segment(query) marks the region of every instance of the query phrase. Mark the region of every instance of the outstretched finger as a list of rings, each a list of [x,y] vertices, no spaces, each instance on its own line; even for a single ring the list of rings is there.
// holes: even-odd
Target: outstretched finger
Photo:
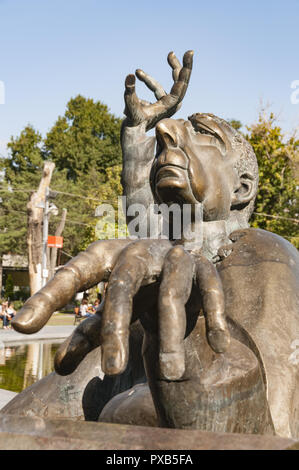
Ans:
[[[198,254],[196,257],[196,269],[195,267],[197,285],[201,293],[206,325],[207,338],[210,345],[213,350],[218,353],[222,353],[226,351],[230,343],[230,336],[225,316],[225,299],[220,277],[214,265],[202,255]]]
[[[100,345],[101,318],[100,314],[97,313],[81,322],[79,326],[75,330],[70,337],[63,342],[56,353],[54,363],[55,370],[58,374],[63,376],[71,374],[77,367],[87,354]]]
[[[175,246],[167,253],[163,267],[162,280],[159,295],[159,337],[160,349],[159,353],[160,371],[163,377],[168,380],[177,380],[181,378],[185,370],[185,362],[184,339],[186,331],[186,316],[185,305],[191,293],[194,261],[188,253],[180,246]]]
[[[181,101],[185,95],[189,82],[192,70],[193,62],[193,58],[194,52],[192,51],[188,51],[184,54],[183,61],[183,66],[180,71],[179,74],[177,81],[174,84],[169,94],[175,96]]]
[[[178,80],[180,71],[182,68],[182,66],[180,62],[177,58],[173,51],[169,53],[167,59],[169,64],[173,70],[172,74],[174,82],[175,82]]]
[[[140,102],[137,96],[135,88],[135,84],[136,80],[135,75],[130,74],[126,77],[125,84],[125,91],[124,95],[125,105],[125,109],[124,114],[136,125],[142,122],[142,111]]]
[[[117,258],[122,249],[132,241],[126,239],[121,240],[108,240],[98,241],[91,244],[86,251],[79,254],[58,271],[52,279],[39,291],[27,300],[12,321],[12,325],[15,330],[22,333],[29,334],[37,332],[44,326],[51,316],[53,312],[60,309],[68,303],[74,296],[78,292],[86,290],[102,281],[107,280]]]
[[[174,84],[171,89],[170,93],[164,96],[159,100],[146,108],[145,112],[147,116],[147,129],[153,128],[158,121],[162,119],[170,116],[177,110],[179,105],[183,99],[186,93],[192,70],[193,58],[193,51],[187,51],[184,55],[183,62],[183,66],[179,73],[178,80]]]
[[[159,82],[149,75],[142,70],[141,69],[137,69],[136,71],[136,75],[138,79],[145,83],[148,88],[152,91],[153,91],[157,100],[158,100],[167,94]]]
[[[80,324],[74,331],[60,346],[55,356],[54,362],[55,372],[62,376],[72,374],[88,353],[101,345],[101,334],[102,316],[103,306],[93,316],[89,317],[80,323]],[[130,326],[130,336],[129,341],[132,342],[135,347],[140,341],[142,334],[142,327],[136,322]],[[133,356],[135,355],[136,351],[132,351]]]
[[[170,241],[164,240],[140,240],[131,244],[121,253],[117,262],[111,274],[109,281],[102,320],[101,342],[102,346],[102,370],[108,375],[113,375],[118,374],[124,371],[126,367],[128,359],[128,352],[129,326],[131,321],[133,298],[144,281],[160,274],[165,254],[171,247]]]

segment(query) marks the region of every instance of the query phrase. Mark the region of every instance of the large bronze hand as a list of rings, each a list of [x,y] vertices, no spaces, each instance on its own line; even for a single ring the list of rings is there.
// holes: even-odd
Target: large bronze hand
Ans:
[[[57,372],[63,375],[71,373],[90,350],[102,345],[102,370],[109,375],[119,374],[126,368],[128,357],[129,324],[139,318],[143,321],[143,314],[150,313],[158,315],[158,333],[160,340],[160,362],[161,376],[171,380],[179,379],[184,373],[185,363],[183,343],[186,331],[186,320],[190,312],[184,308],[192,292],[195,288],[195,298],[202,298],[203,311],[206,317],[208,340],[212,348],[217,352],[222,352],[228,347],[229,337],[224,317],[224,301],[222,289],[215,268],[201,256],[194,258],[180,246],[174,246],[167,240],[147,240],[134,241],[122,240],[99,241],[94,243],[85,251],[72,260],[49,281],[46,286],[27,301],[12,322],[14,329],[24,333],[34,333],[43,327],[54,311],[62,307],[72,299],[76,292],[85,290],[103,280],[109,280],[103,316],[96,315],[82,322],[72,335],[61,345],[55,359],[55,367]],[[153,285],[158,286],[149,303],[142,302],[134,306],[134,298],[143,287]]]
[[[173,52],[168,53],[168,62],[173,71],[173,77],[174,83],[169,94],[166,93],[161,85],[153,78],[140,69],[136,69],[136,75],[139,80],[143,81],[150,90],[154,92],[157,101],[152,104],[138,98],[135,89],[135,75],[131,74],[127,76],[125,83],[125,104],[126,102],[125,112],[127,119],[126,124],[130,126],[136,126],[142,123],[146,123],[146,131],[152,128],[162,119],[170,117],[178,110],[186,92],[191,74],[193,61],[193,51],[188,51],[184,54],[183,61],[183,68]]]

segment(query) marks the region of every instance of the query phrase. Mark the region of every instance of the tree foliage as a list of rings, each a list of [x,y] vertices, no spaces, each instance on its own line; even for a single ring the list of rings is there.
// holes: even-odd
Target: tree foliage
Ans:
[[[26,240],[27,222],[26,205],[31,191],[37,188],[41,175],[41,169],[43,163],[39,146],[42,140],[42,136],[29,125],[21,133],[19,137],[12,138],[8,146],[10,153],[9,157],[0,159],[0,170],[3,174],[3,178],[0,184],[0,255],[9,252],[20,254],[26,253]]]
[[[234,119],[229,119],[228,121],[231,126],[238,131],[242,128],[242,124],[241,121]]]
[[[298,175],[299,149],[299,139],[294,135],[287,138],[283,133],[282,129],[277,125],[275,117],[272,113],[268,117],[265,113],[261,113],[258,122],[247,128],[249,132],[246,137],[252,145],[257,157],[259,168],[259,189],[256,201],[255,212],[251,220],[252,227],[260,228],[274,232],[291,241],[295,246],[299,247],[298,227],[299,211],[298,190],[299,186]]]
[[[23,254],[27,252],[26,239],[27,223],[26,206],[31,192],[37,189],[41,176],[45,158],[54,161],[56,166],[51,183],[51,189],[58,192],[54,202],[61,211],[65,207],[68,211],[64,233],[64,252],[73,257],[85,245],[87,240],[94,238],[94,205],[91,200],[97,205],[108,198],[114,197],[114,191],[120,191],[113,179],[119,180],[121,153],[119,139],[121,121],[110,113],[106,105],[79,96],[69,101],[64,117],[60,116],[43,141],[39,132],[29,125],[17,137],[13,137],[8,145],[9,157],[0,159],[0,172],[3,176],[0,185],[0,255],[9,252]],[[49,234],[54,234],[60,216],[50,216]]]
[[[104,172],[107,167],[113,166],[121,163],[120,132],[121,120],[110,113],[106,105],[78,95],[77,97],[72,99],[68,102],[66,111],[63,117],[59,117],[57,121],[46,137],[44,144],[44,157],[55,162],[57,168],[60,170],[66,169],[68,178],[76,181],[83,174],[88,174],[91,168],[94,167],[100,172]]]
[[[88,200],[89,205],[94,214],[99,204],[99,200],[102,204],[106,204],[111,207],[111,211],[105,211],[101,217],[94,218],[89,228],[86,232],[86,236],[82,241],[81,249],[86,249],[90,243],[98,239],[109,239],[118,237],[118,235],[128,235],[126,227],[125,217],[121,210],[120,219],[119,218],[118,204],[119,202],[118,197],[122,195],[121,175],[122,165],[116,165],[107,169],[102,184],[97,187],[92,193],[93,197]]]

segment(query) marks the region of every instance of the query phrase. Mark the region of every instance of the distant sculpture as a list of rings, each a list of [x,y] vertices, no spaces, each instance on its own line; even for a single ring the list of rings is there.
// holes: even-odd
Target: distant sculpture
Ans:
[[[248,220],[253,210],[258,184],[258,169],[255,155],[249,143],[225,121],[211,114],[193,114],[187,121],[170,119],[179,108],[187,90],[192,68],[193,51],[184,54],[182,67],[173,52],[167,56],[173,72],[174,85],[167,95],[159,83],[140,69],[135,73],[155,94],[157,100],[153,105],[138,99],[135,90],[135,75],[128,75],[125,85],[125,118],[122,129],[123,171],[122,180],[128,210],[132,204],[140,204],[146,209],[139,221],[139,230],[148,238],[97,241],[58,271],[45,287],[28,300],[13,321],[13,326],[17,331],[30,334],[42,328],[53,313],[72,299],[76,292],[83,291],[102,281],[109,281],[103,314],[86,319],[61,346],[55,358],[55,370],[62,375],[71,374],[90,351],[102,345],[102,370],[109,376],[122,373],[128,364],[129,325],[139,320],[144,330],[143,357],[151,396],[142,384],[135,389],[136,401],[131,400],[131,411],[144,407],[144,414],[136,412],[135,424],[145,424],[156,420],[162,426],[230,432],[275,433],[284,436],[299,437],[299,368],[290,358],[293,342],[299,339],[299,254],[290,243],[273,233],[249,228]],[[191,208],[189,226],[182,224],[180,236],[174,237],[174,219],[169,219],[169,239],[160,238],[161,215],[152,210],[155,203]],[[115,397],[107,406],[117,411],[123,397]],[[148,137],[145,132],[155,127],[156,137]],[[130,419],[119,411],[117,421]],[[156,232],[148,233],[148,226],[155,227]],[[127,217],[128,223],[134,218],[132,214]],[[200,220],[195,217],[197,213],[203,214]],[[196,234],[186,239],[185,233]],[[149,401],[152,395],[154,407]]]

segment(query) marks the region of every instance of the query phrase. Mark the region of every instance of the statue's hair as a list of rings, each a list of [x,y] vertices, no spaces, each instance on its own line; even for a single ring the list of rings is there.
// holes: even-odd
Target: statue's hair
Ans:
[[[219,125],[223,128],[226,134],[230,140],[233,151],[238,157],[235,163],[235,168],[239,176],[246,174],[251,175],[254,187],[252,199],[249,202],[238,209],[243,213],[247,220],[249,220],[254,208],[255,199],[257,194],[259,178],[258,167],[256,156],[252,147],[242,134],[232,127],[228,122],[223,119],[211,114],[206,115],[210,117]],[[196,113],[189,118],[195,130],[196,130]],[[200,114],[201,118],[205,114]]]

